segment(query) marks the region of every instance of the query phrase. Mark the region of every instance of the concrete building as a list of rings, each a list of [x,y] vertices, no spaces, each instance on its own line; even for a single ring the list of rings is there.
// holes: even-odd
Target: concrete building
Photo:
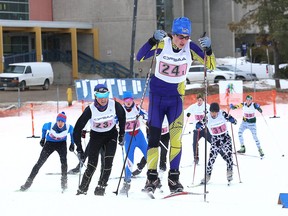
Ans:
[[[228,28],[228,23],[239,20],[246,11],[242,9],[241,5],[235,5],[233,1],[229,0],[147,0],[143,1],[133,0],[109,0],[105,1],[99,0],[26,0],[18,1],[0,1],[0,39],[0,58],[4,59],[8,55],[36,50],[37,61],[43,61],[43,50],[50,49],[58,49],[62,51],[72,50],[72,78],[78,78],[78,62],[77,49],[103,62],[116,62],[131,70],[130,77],[137,76],[144,77],[149,68],[150,62],[140,63],[133,60],[135,55],[142,44],[146,42],[158,27],[170,32],[173,19],[179,16],[188,16],[192,21],[192,40],[196,41],[205,32],[212,40],[213,50],[217,57],[235,56],[241,43]],[[4,61],[0,67],[1,72],[4,67]],[[17,6],[15,11],[12,6]]]

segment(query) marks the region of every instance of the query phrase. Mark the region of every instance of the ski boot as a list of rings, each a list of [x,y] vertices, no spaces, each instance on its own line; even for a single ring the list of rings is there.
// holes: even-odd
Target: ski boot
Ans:
[[[199,162],[199,156],[195,156],[194,159],[194,163],[197,165]]]
[[[130,189],[131,185],[131,183],[130,185],[131,179],[128,183],[128,181],[124,181],[123,186],[120,191],[120,194],[127,194]]]
[[[62,176],[61,179],[61,186],[62,190],[68,189],[67,188],[67,176]]]
[[[144,191],[148,193],[150,192],[155,193],[153,192],[157,189],[155,188],[161,188],[162,185],[160,179],[158,178],[158,174],[156,170],[148,170],[147,173],[147,177],[149,178],[147,178],[145,186],[143,190]]]
[[[132,176],[134,177],[138,175],[142,172],[142,169],[137,168],[136,170],[132,172]]]
[[[104,196],[105,192],[105,187],[106,189],[107,184],[102,181],[98,181],[98,185],[95,189],[94,194],[100,196]]]
[[[29,178],[28,178],[25,183],[25,184],[20,187],[20,191],[26,191],[29,187],[30,189],[31,184],[32,186],[33,180]]]
[[[233,179],[233,173],[230,169],[228,172],[227,170],[227,178],[228,182],[232,181]]]
[[[206,174],[206,183],[208,183],[210,181],[211,177],[211,175]],[[201,184],[205,184],[205,179],[204,177],[201,181]]]
[[[244,154],[246,151],[244,144],[243,146],[242,144],[240,150],[237,151],[237,153],[239,153]]]
[[[80,172],[80,163],[77,165],[78,166],[68,171],[68,174],[76,174]]]
[[[260,148],[258,149],[260,157],[263,157],[264,155],[264,153],[262,149]]]
[[[171,193],[180,192],[182,192],[184,188],[182,184],[180,183],[179,178],[180,173],[179,170],[171,170],[169,171],[168,180],[168,185]]]
[[[82,195],[87,195],[87,191],[84,191],[80,189],[78,189],[76,195],[79,195],[84,194]]]

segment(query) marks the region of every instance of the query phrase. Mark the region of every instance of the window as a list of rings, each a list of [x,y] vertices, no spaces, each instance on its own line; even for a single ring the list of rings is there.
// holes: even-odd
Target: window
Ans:
[[[7,0],[5,1],[0,1],[0,19],[17,20],[29,20],[29,1],[27,0]]]
[[[171,0],[157,0],[156,4],[157,22],[157,29],[161,29],[166,31],[167,32],[171,32],[172,25],[173,19],[173,11],[172,13],[173,5],[173,1]]]

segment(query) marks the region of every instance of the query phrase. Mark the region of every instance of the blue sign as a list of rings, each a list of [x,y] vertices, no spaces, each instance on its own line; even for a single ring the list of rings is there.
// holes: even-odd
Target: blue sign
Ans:
[[[93,101],[94,99],[94,87],[98,84],[105,84],[108,88],[110,92],[109,97],[112,98],[117,98],[122,99],[123,93],[123,92],[127,91],[131,91],[133,94],[135,99],[142,98],[146,83],[146,79],[144,78],[137,78],[133,79],[108,79],[86,80],[76,80],[75,83],[76,92],[78,101]],[[149,86],[147,86],[145,97],[149,96],[148,95],[148,90]]]

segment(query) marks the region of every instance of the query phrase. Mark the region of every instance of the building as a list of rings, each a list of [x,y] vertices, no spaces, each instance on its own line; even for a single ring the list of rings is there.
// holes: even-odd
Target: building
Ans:
[[[148,0],[142,1],[134,0],[108,1],[96,0],[12,0],[0,1],[0,57],[2,61],[0,65],[0,72],[4,69],[9,57],[17,54],[35,52],[36,61],[45,61],[45,53],[50,50],[57,50],[63,53],[70,52],[72,61],[71,70],[72,79],[78,79],[79,61],[78,50],[102,62],[117,62],[130,70],[129,77],[145,77],[149,67],[149,62],[141,63],[134,61],[134,57],[141,45],[150,37],[157,28],[161,28],[169,32],[174,17],[187,16],[192,20],[192,40],[196,41],[205,32],[212,40],[213,50],[218,57],[235,56],[237,49],[241,42],[236,40],[234,34],[228,30],[228,23],[234,20],[238,21],[245,12],[240,5],[236,5],[230,0],[195,0]]]

